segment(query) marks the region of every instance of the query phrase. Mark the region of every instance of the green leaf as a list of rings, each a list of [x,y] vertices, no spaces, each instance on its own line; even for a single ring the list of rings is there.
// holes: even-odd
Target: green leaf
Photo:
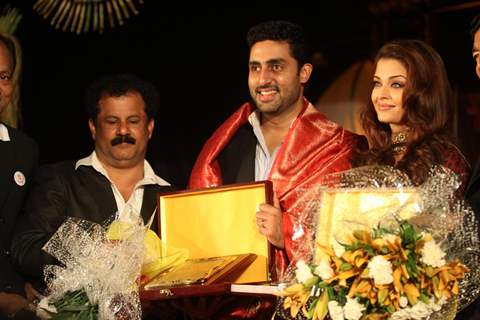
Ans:
[[[304,286],[308,288],[310,288],[317,284],[319,282],[320,278],[316,276],[314,276],[305,281]]]
[[[429,297],[423,293],[421,293],[418,298],[418,299],[426,304],[429,304],[430,300],[429,302]]]
[[[350,245],[346,245],[348,244],[343,245],[346,251],[354,251],[362,247],[362,243],[361,243],[358,241],[357,241]]]
[[[65,293],[62,297],[53,303],[57,310],[57,313],[52,315],[52,320],[94,320],[98,318],[98,305],[93,305],[91,304],[85,291],[83,290],[76,290],[78,291],[69,292]]]
[[[342,263],[340,267],[340,271],[347,271],[353,268],[354,267],[350,264],[346,262],[345,262],[343,263]]]
[[[394,306],[391,304],[387,306],[386,309],[389,313],[394,313],[396,311]]]
[[[366,252],[371,256],[375,256],[376,254],[372,246],[368,245],[366,245],[363,247]]]
[[[381,227],[377,227],[372,230],[374,240],[375,239],[380,238],[384,236],[384,235],[391,234],[395,234],[393,231],[393,230],[387,228]]]
[[[400,238],[402,239],[402,243],[404,247],[412,249],[415,247],[417,240],[421,238],[420,234],[416,231],[412,224],[406,221],[402,221],[400,224]]]
[[[418,274],[418,269],[416,263],[415,254],[411,251],[408,250],[407,253],[408,261],[407,259],[406,265],[407,271],[410,277],[414,279],[416,279]]]
[[[341,287],[337,294],[336,299],[339,304],[339,305],[344,306],[346,304],[347,300],[346,295],[347,297],[348,290],[347,292],[347,288],[343,287]]]
[[[334,289],[330,286],[326,286],[325,289],[327,293],[328,297],[329,302],[331,300],[335,300],[335,294]]]
[[[313,316],[314,311],[317,304],[319,300],[320,299],[315,299],[310,305],[308,309],[308,319],[311,319]]]

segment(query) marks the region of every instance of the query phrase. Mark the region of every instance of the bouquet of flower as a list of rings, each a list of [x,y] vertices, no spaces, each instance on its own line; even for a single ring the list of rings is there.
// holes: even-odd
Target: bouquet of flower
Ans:
[[[385,319],[444,319],[453,318],[457,309],[465,308],[479,293],[478,283],[480,276],[478,226],[473,213],[466,205],[455,200],[452,195],[458,184],[454,175],[441,167],[432,171],[431,179],[413,192],[403,175],[383,166],[356,169],[330,177],[334,184],[336,192],[347,194],[347,201],[332,213],[335,217],[319,217],[310,221],[316,221],[316,236],[313,247],[309,255],[303,251],[290,268],[290,278],[284,279],[291,284],[281,291],[276,315],[288,319],[376,320]],[[367,193],[373,189],[380,191],[390,187],[401,200],[386,204]],[[354,212],[364,205],[351,200],[358,192],[366,194],[368,206],[356,217]],[[329,206],[327,194],[319,192],[316,209]],[[324,235],[329,233],[324,226],[335,227],[331,238]],[[325,210],[320,210],[320,214],[327,214]],[[310,244],[303,245],[311,248]]]
[[[469,269],[459,261],[445,262],[445,254],[429,233],[419,233],[408,221],[402,221],[398,230],[390,230],[381,228],[373,229],[370,233],[363,230],[353,232],[351,242],[340,246],[336,251],[328,247],[322,247],[323,256],[317,264],[307,265],[303,260],[297,261],[295,273],[298,283],[287,288],[281,295],[285,297],[283,307],[290,310],[291,317],[295,318],[300,310],[306,318],[324,319],[328,313],[331,319],[346,319],[350,320],[365,319],[422,319],[439,310],[448,299],[459,293],[459,282]],[[307,302],[311,296],[310,303],[307,310]]]
[[[100,319],[141,319],[142,314],[138,291],[140,282],[147,281],[166,269],[185,261],[188,257],[188,250],[171,250],[168,256],[162,255],[160,238],[143,223],[140,215],[132,215],[139,217],[137,221],[128,222],[117,220],[102,225],[88,221],[69,217],[42,249],[58,259],[63,265],[47,265],[44,271],[49,295],[41,300],[37,309],[37,315],[44,319],[77,319],[81,320]]]

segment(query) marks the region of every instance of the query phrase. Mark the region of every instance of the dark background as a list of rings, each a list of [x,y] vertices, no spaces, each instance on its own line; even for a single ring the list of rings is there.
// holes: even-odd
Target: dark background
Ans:
[[[22,128],[39,143],[42,163],[81,158],[89,154],[93,147],[82,102],[84,90],[91,81],[104,74],[123,72],[134,73],[152,82],[158,89],[162,100],[154,135],[149,147],[148,159],[160,169],[160,175],[181,187],[185,186],[192,165],[204,142],[222,121],[248,99],[247,74],[248,50],[245,38],[248,28],[257,23],[270,19],[285,19],[303,25],[309,34],[316,54],[315,64],[316,68],[305,95],[314,103],[325,88],[344,70],[354,62],[372,56],[385,41],[395,38],[416,38],[425,40],[437,49],[444,59],[452,85],[458,95],[457,115],[455,119],[460,146],[472,163],[477,159],[480,134],[480,109],[477,104],[480,81],[476,79],[471,51],[472,43],[468,32],[470,19],[480,11],[480,1],[342,1],[318,1],[316,5],[301,7],[280,7],[278,2],[260,7],[214,8],[182,6],[167,8],[163,1],[145,0],[143,5],[137,5],[139,15],[126,20],[124,25],[99,33],[76,34],[55,29],[32,9],[35,0],[5,1],[22,10],[23,18],[16,33],[23,50],[22,105],[23,121]]]

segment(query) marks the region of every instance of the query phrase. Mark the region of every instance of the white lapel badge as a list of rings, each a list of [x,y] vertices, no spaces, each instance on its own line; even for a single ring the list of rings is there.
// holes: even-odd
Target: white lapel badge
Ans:
[[[24,174],[20,171],[16,171],[13,176],[14,178],[15,183],[19,186],[24,186],[26,182],[26,178]]]

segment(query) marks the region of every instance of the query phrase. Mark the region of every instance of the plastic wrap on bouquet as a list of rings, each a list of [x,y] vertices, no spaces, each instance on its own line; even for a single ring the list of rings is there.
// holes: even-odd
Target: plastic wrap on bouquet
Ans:
[[[478,223],[472,210],[464,201],[456,198],[455,191],[461,185],[456,175],[448,169],[441,167],[434,167],[424,184],[414,187],[405,174],[389,166],[368,166],[330,175],[317,187],[301,191],[304,211],[298,220],[298,228],[315,230],[307,243],[304,236],[294,244],[296,255],[283,280],[289,285],[280,295],[276,314],[284,318],[312,319],[450,319],[479,296],[480,270],[480,247]]]
[[[71,299],[78,299],[79,296],[86,295],[90,308],[83,313],[93,314],[91,318],[106,319],[141,319],[141,311],[137,285],[144,252],[144,237],[146,229],[141,220],[136,224],[131,224],[128,230],[124,230],[125,237],[121,240],[110,240],[107,235],[108,228],[95,223],[74,218],[68,218],[46,244],[43,249],[61,262],[63,266],[50,265],[45,267],[44,272],[48,290],[48,299],[49,303],[60,302],[68,305],[71,301],[65,299],[66,295]],[[48,303],[44,303],[47,310],[56,311]],[[55,319],[55,312],[48,314]]]

